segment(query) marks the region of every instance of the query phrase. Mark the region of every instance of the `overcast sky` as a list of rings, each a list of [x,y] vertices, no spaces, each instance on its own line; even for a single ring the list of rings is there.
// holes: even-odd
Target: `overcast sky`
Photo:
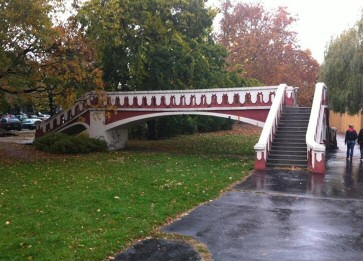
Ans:
[[[361,17],[363,6],[363,0],[247,0],[243,2],[251,2],[260,3],[269,9],[274,9],[280,6],[285,6],[292,15],[298,18],[298,20],[294,29],[298,34],[298,39],[302,49],[310,49],[314,58],[320,63],[322,63],[324,59],[324,53],[326,45],[330,40],[332,36],[337,36],[346,29],[353,26]],[[218,7],[223,0],[208,0],[209,5]],[[233,3],[238,1],[234,0]]]

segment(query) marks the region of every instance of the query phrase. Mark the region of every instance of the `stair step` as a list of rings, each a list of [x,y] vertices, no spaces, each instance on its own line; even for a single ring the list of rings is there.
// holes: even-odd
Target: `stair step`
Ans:
[[[297,136],[292,137],[290,136],[286,136],[282,137],[278,136],[273,140],[273,145],[277,145],[279,144],[285,146],[289,144],[289,143],[298,144],[302,144],[306,145],[306,143],[305,136],[301,137]]]
[[[310,112],[305,112],[307,113],[303,112],[283,112],[282,111],[281,116],[294,117],[292,116],[299,117],[310,117]]]
[[[296,137],[303,138],[307,137],[306,136],[306,132],[304,131],[293,131],[295,132],[289,131],[278,131],[277,133],[276,131],[275,138],[291,137],[290,138]]]
[[[306,169],[307,168],[307,164],[286,164],[270,163],[266,163],[266,167],[271,168],[284,168],[288,167],[293,168],[291,167],[300,168]]]
[[[305,158],[307,157],[307,153],[306,150],[294,151],[288,150],[270,150],[269,155],[269,157],[283,156],[290,157],[296,157],[294,156],[300,157],[300,156]]]
[[[286,134],[280,133],[279,133],[275,135],[275,137],[274,141],[286,140],[293,141],[304,141],[306,139],[306,135],[304,134],[284,133]]]
[[[284,123],[288,123],[293,122],[291,123],[298,122],[303,122],[307,124],[308,124],[309,120],[309,118],[291,118],[293,119],[285,118],[280,118],[280,122]]]
[[[282,111],[281,115],[294,115],[292,114],[299,115],[310,115],[310,111]]]
[[[285,141],[287,142],[272,143],[272,146],[277,146],[286,148],[286,150],[290,150],[290,148],[292,148],[296,147],[300,148],[304,147],[306,150],[307,148],[305,141],[303,144],[303,142],[297,143],[296,142],[294,143],[289,142]]]
[[[288,123],[292,122],[290,123],[299,122],[303,122],[307,124],[308,124],[309,120],[309,118],[299,118],[295,117],[293,118],[281,117],[280,120],[280,122],[284,123]]]
[[[291,132],[298,131],[304,131],[306,134],[307,128],[307,126],[298,127],[290,126],[278,126],[277,131],[277,132],[284,131],[293,131]]]
[[[285,112],[292,111],[311,111],[311,107],[284,107],[283,111]]]
[[[284,137],[278,136],[276,135],[273,141],[273,143],[277,142],[278,143],[282,142],[283,143],[306,143],[306,139],[305,135],[300,137],[297,136],[292,139],[292,137],[288,136],[282,136]]]
[[[300,119],[295,119],[297,118],[291,119],[280,118],[280,123],[293,123],[300,122],[307,123],[308,125],[309,119],[304,119],[306,118]]]
[[[303,160],[287,159],[267,159],[267,162],[265,163],[272,164],[283,164],[291,166],[295,166],[300,165],[298,166],[305,165],[307,166],[308,161],[307,160]]]
[[[307,161],[307,159],[306,155],[275,155],[271,155],[269,154],[268,158],[270,161],[275,160],[280,160],[284,162],[287,161]]]
[[[307,148],[306,143],[305,146],[282,146],[274,144],[271,147],[271,148],[270,152],[275,151],[279,151],[296,152],[300,152],[304,151],[305,154],[307,150]]]
[[[285,127],[283,128],[294,127],[303,127],[307,128],[308,127],[308,123],[306,122],[307,123],[303,122],[281,122],[279,125],[279,127]]]

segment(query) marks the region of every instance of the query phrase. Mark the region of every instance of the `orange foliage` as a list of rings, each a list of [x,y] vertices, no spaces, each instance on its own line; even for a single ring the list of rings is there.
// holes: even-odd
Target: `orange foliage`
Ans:
[[[68,109],[75,101],[79,97],[88,91],[97,90],[103,90],[104,85],[103,80],[103,71],[96,65],[96,51],[92,44],[77,28],[76,24],[70,22],[67,27],[56,27],[57,35],[50,50],[41,62],[41,77],[47,93],[55,98],[57,105],[61,105],[64,109]]]
[[[261,4],[241,3],[234,5],[230,1],[226,1],[222,6],[223,17],[221,24],[221,32],[218,38],[219,42],[226,47],[229,52],[227,59],[229,66],[229,70],[240,72],[243,77],[248,77],[256,79],[267,85],[276,85],[281,83],[285,83],[291,86],[300,87],[299,103],[302,105],[308,105],[311,103],[315,84],[317,80],[319,69],[319,65],[315,59],[313,59],[309,50],[301,50],[296,39],[296,33],[288,28],[297,20],[291,17],[286,8],[281,7],[273,13],[266,11]]]

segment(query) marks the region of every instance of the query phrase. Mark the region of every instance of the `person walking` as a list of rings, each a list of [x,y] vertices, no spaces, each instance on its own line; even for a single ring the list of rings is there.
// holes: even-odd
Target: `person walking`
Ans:
[[[360,146],[360,151],[361,157],[360,159],[362,162],[363,158],[363,128],[362,128],[359,133],[358,138],[358,143]]]
[[[347,131],[346,130],[345,139],[345,144],[347,145],[347,149],[346,158],[352,160],[354,150],[355,142],[356,138],[357,140],[357,133],[352,124],[349,124],[349,127]]]

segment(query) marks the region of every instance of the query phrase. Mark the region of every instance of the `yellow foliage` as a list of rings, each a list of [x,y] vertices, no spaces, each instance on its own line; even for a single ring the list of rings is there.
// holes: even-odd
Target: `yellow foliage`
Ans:
[[[66,110],[70,108],[74,104],[77,99],[77,91],[73,88],[69,88],[71,89],[67,89],[64,91],[64,95],[60,95],[56,97],[56,103],[62,106],[63,109]]]

